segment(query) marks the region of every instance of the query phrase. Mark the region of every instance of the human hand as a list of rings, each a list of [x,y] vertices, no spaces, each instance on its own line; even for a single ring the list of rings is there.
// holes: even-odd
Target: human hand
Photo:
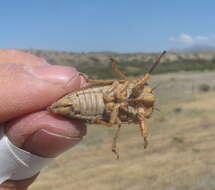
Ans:
[[[16,145],[16,146],[34,154],[44,157],[55,157],[79,142],[86,132],[84,124],[75,120],[71,121],[61,117],[53,115],[44,110],[45,108],[58,99],[69,92],[70,92],[85,85],[85,78],[73,68],[64,66],[50,66],[45,60],[20,51],[12,50],[0,50],[0,85],[1,89],[0,94],[1,99],[0,106],[0,123],[6,122],[5,127],[6,134],[12,143]],[[27,179],[18,181],[9,180],[2,184],[3,189],[9,189],[26,190],[29,185],[35,180],[36,176]]]

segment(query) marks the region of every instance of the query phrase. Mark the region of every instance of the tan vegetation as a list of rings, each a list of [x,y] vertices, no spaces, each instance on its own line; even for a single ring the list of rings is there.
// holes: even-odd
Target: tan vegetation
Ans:
[[[134,61],[151,62],[150,61],[155,59],[155,57],[160,53],[123,53],[123,54],[112,52],[93,52],[81,53],[67,52],[51,51],[37,50],[31,49],[26,51],[38,56],[43,57],[51,63],[56,64],[79,66],[82,64],[86,64],[92,66],[92,65],[101,64],[107,65],[109,62],[110,57],[114,58],[117,60],[125,61],[129,62]],[[169,52],[162,58],[161,62],[172,62],[182,60],[191,60],[189,61],[196,60],[207,60],[205,61],[213,60],[215,57],[215,51],[207,51],[203,52],[188,52],[190,53],[182,52],[184,53]]]
[[[215,144],[214,140],[215,130],[215,93],[214,89],[215,83],[215,72],[183,72],[181,73],[163,74],[152,76],[151,83],[153,87],[160,82],[162,83],[156,92],[158,100],[157,106],[162,112],[155,112],[152,118],[149,122],[150,129],[149,146],[147,150],[143,150],[143,140],[139,135],[139,128],[133,125],[123,127],[118,144],[120,151],[120,160],[115,160],[115,156],[111,152],[111,145],[113,134],[116,128],[108,128],[100,126],[88,126],[88,134],[78,146],[59,157],[46,168],[41,174],[37,181],[30,189],[33,190],[70,190],[74,189],[83,190],[155,190],[211,190],[215,189],[215,163],[214,159],[215,155]],[[199,91],[199,85],[206,84],[210,86],[209,90],[205,91]]]
[[[77,67],[76,68],[80,71],[88,74],[91,78],[108,79],[115,77],[111,71],[110,66],[110,58],[114,58],[117,62],[120,69],[127,75],[136,77],[141,76],[150,68],[152,64],[156,59],[160,53],[138,53],[120,54],[111,52],[89,53],[83,53],[61,52],[51,51],[31,50],[27,50],[34,54],[45,58],[49,63],[54,64],[59,64]],[[210,52],[202,52],[184,53],[180,53],[168,52],[161,60],[162,64],[158,67],[156,69],[154,73],[178,72],[181,71],[200,71],[215,70],[215,50]]]

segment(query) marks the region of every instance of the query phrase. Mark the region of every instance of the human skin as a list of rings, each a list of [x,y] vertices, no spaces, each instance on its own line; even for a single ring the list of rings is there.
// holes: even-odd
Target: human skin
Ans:
[[[84,76],[71,67],[61,66],[54,66],[50,65],[43,59],[21,51],[13,50],[0,50],[0,96],[2,101],[0,103],[0,123],[4,125],[6,134],[13,144],[25,150],[37,155],[44,157],[55,157],[79,142],[86,133],[86,128],[84,124],[76,120],[69,120],[59,116],[54,115],[46,111],[46,108],[55,101],[64,95],[86,84]],[[0,190],[7,189],[26,190],[31,183],[35,180],[36,176],[35,176],[28,179],[17,181],[10,180],[0,185]]]

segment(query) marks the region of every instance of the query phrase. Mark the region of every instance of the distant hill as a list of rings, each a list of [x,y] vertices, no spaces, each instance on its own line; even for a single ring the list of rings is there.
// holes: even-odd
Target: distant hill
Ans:
[[[52,51],[36,50],[31,49],[26,51],[32,54],[45,58],[49,63],[54,64],[66,65],[75,67],[79,70],[88,74],[96,78],[112,78],[111,70],[109,68],[110,62],[110,58],[114,58],[118,62],[121,69],[129,75],[132,76],[143,75],[150,67],[159,55],[158,53],[123,53],[125,54],[110,52],[97,52],[81,53]],[[156,73],[171,72],[194,70],[208,70],[215,69],[215,51],[193,51],[191,52],[169,52],[162,58],[160,66],[155,70]],[[196,46],[196,50],[198,49]]]
[[[121,54],[123,53],[105,52],[100,52],[78,53],[61,51],[57,51],[39,50],[29,49],[31,50],[25,50],[30,53],[44,58],[49,62],[52,64],[56,64],[69,65],[78,66],[83,64],[94,65],[100,64],[104,65],[109,64],[110,57],[111,58],[113,58],[119,61],[127,61],[125,62],[134,61],[140,61],[145,62],[154,60],[160,54],[158,53],[127,53]],[[202,59],[200,60],[205,60],[207,61],[215,59],[215,50],[213,51],[197,51],[198,47],[199,49],[201,48],[197,46],[195,50],[193,46],[186,50],[188,51],[188,50],[192,51],[197,50],[194,52],[178,52],[170,51],[162,58],[161,62],[170,62],[184,60],[193,60],[191,61]]]

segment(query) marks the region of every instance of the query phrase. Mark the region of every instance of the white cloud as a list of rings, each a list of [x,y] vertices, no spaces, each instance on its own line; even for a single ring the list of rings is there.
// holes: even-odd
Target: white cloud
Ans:
[[[189,43],[193,43],[194,40],[193,39],[191,36],[185,33],[183,33],[179,36],[179,40],[184,43],[191,44]]]
[[[202,44],[205,43],[212,43],[210,42],[214,43],[215,41],[215,36],[205,36],[201,35],[193,36],[186,33],[181,33],[179,36],[175,37],[174,36],[169,38],[169,40],[173,42],[177,42],[182,43],[188,45],[202,43]]]

